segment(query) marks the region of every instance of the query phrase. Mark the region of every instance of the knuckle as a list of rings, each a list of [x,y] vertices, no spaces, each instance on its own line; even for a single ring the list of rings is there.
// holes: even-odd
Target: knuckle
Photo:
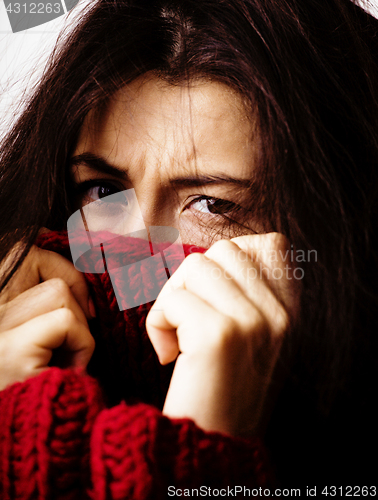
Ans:
[[[51,233],[51,230],[47,229],[49,228],[42,226],[44,227],[41,227],[38,233],[38,235],[47,234]]]
[[[207,339],[209,343],[212,347],[220,348],[222,349],[226,348],[233,343],[240,333],[240,327],[234,318],[220,314],[217,318],[213,318],[212,323],[212,327],[213,335],[209,335]]]
[[[203,254],[199,252],[195,252],[195,253],[190,254],[186,257],[184,261],[186,265],[197,264],[200,262],[202,262],[204,260],[204,256]]]
[[[240,319],[241,328],[244,335],[249,335],[253,332],[257,333],[261,333],[267,329],[267,322],[265,317],[260,310],[253,306],[253,309],[248,311]]]
[[[235,336],[239,329],[239,326],[235,319],[229,316],[222,316],[224,317],[219,317],[218,324],[219,331],[221,332],[222,337],[226,338]]]
[[[239,318],[239,328],[242,335],[246,338],[252,337],[255,338],[259,338],[272,339],[281,337],[287,330],[289,322],[289,318],[284,308],[279,303],[278,305],[268,312],[259,309],[255,307],[244,315]]]
[[[278,304],[275,311],[273,321],[273,326],[274,334],[279,336],[283,334],[288,331],[290,324],[290,319],[289,315],[285,309],[281,304]]]
[[[75,315],[71,309],[64,307],[61,308],[56,310],[55,315],[56,313],[57,319],[57,320],[61,322],[61,323],[66,329],[72,328],[76,325],[78,321]]]
[[[225,253],[227,251],[234,250],[234,244],[228,240],[221,239],[223,240],[219,240],[213,244],[210,248],[210,249],[205,252],[205,255],[211,258],[214,256]]]
[[[67,299],[71,294],[70,289],[66,282],[61,278],[52,278],[45,282],[47,288],[48,288],[49,292],[53,293],[55,297],[59,298],[63,298]]]
[[[89,329],[87,329],[88,338],[87,341],[87,346],[90,350],[93,354],[93,352],[95,348],[96,343],[94,338],[90,333]]]
[[[41,262],[43,261],[43,254],[44,250],[40,248],[35,245],[32,245],[24,261],[23,265],[31,267],[34,271],[37,271]]]
[[[284,250],[290,247],[290,243],[286,236],[285,236],[281,233],[275,232],[271,232],[273,233],[267,233],[266,235],[266,239],[270,247],[275,249],[278,250]]]

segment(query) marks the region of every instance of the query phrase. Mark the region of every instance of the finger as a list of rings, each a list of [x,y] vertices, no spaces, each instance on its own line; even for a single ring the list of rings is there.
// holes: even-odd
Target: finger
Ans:
[[[211,260],[203,254],[197,253],[188,256],[163,288],[156,301],[154,307],[158,308],[162,299],[169,296],[172,291],[183,288],[193,293],[209,304],[215,309],[223,314],[233,318],[238,318],[239,325],[250,325],[249,309],[254,305],[230,275],[225,272],[218,264]],[[169,287],[170,280],[172,282]]]
[[[88,328],[76,318],[72,310],[65,308],[61,308],[37,317],[7,332],[8,338],[12,339],[12,343],[22,358],[28,358],[35,361],[35,368],[45,367],[48,363],[51,357],[52,350],[59,348],[69,351],[71,355],[70,362],[71,366],[76,367],[86,367],[93,353],[95,342]]]
[[[55,278],[37,285],[22,293],[9,302],[0,307],[0,328],[2,331],[14,328],[38,316],[42,315],[59,308],[66,308],[71,310],[79,321],[87,327],[87,321],[83,311],[79,305],[66,282],[59,278]]]
[[[234,330],[234,324],[231,319],[223,316],[209,304],[188,290],[179,289],[160,301],[159,307],[152,306],[146,320],[146,329],[152,343],[161,363],[165,364],[175,360],[180,351],[188,354],[213,350],[216,345],[222,341],[222,332],[229,332]]]
[[[53,278],[59,278],[65,281],[70,288],[73,295],[89,319],[95,316],[94,308],[92,299],[90,298],[88,286],[84,278],[84,274],[77,270],[71,262],[58,254],[43,249],[42,252],[48,252],[49,256],[46,262],[46,265],[40,267],[40,276],[44,282]]]
[[[280,290],[280,276],[291,281],[293,269],[286,265],[289,259],[290,249],[289,243],[286,237],[279,233],[268,233],[259,235],[246,235],[234,238],[230,240],[233,243],[246,254],[239,254],[239,261],[248,260],[249,264],[253,263],[259,277],[263,280],[271,280],[270,285],[274,291]],[[184,276],[181,269],[183,263],[164,286],[160,295],[165,295],[175,289],[183,286]],[[214,249],[223,244],[226,240],[221,240],[212,245],[204,255],[211,256]],[[231,257],[235,260],[235,255]],[[184,262],[188,259],[187,257]]]
[[[66,282],[79,305],[83,310],[88,319],[95,317],[95,312],[93,302],[90,297],[88,287],[83,274],[76,270],[72,263],[63,257],[56,253],[33,246],[22,265],[10,282],[5,291],[0,297],[0,304],[10,301],[25,291],[37,285],[42,281],[46,281],[54,278],[58,278]]]
[[[224,274],[230,276],[253,303],[264,315],[272,327],[272,331],[280,333],[287,329],[288,321],[288,315],[279,298],[275,294],[267,277],[262,271],[258,262],[254,262],[249,255],[232,241],[226,240],[220,240],[213,245],[204,255],[214,261],[224,270]]]
[[[52,233],[50,232],[52,231],[47,228],[44,227],[40,228],[38,232],[38,236],[45,234],[47,234]]]
[[[291,244],[283,234],[273,232],[265,234],[240,236],[230,239],[255,262],[259,264],[260,275],[264,275],[275,294],[286,307],[290,315],[294,318],[297,316],[300,307],[301,282],[302,274],[296,274],[297,265],[294,261]]]

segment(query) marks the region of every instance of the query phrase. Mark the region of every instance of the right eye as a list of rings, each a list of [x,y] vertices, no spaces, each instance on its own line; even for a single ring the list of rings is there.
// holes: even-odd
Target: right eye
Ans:
[[[88,190],[87,194],[90,198],[95,200],[104,198],[104,197],[112,195],[118,192],[118,189],[113,186],[107,185],[99,185]]]
[[[111,183],[102,181],[94,180],[90,180],[82,183],[77,186],[77,190],[79,191],[81,200],[81,204],[84,205],[112,196],[110,200],[108,199],[104,200],[104,203],[120,203],[125,206],[128,206],[128,201],[123,189]]]

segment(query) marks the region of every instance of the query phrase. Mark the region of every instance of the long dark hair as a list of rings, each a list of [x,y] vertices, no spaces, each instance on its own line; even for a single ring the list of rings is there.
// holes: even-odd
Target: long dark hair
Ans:
[[[316,259],[304,260],[302,312],[298,327],[288,342],[288,349],[294,360],[286,390],[282,391],[272,420],[274,429],[268,435],[277,456],[293,442],[304,417],[313,429],[304,431],[307,447],[313,446],[325,428],[332,428],[325,439],[338,427],[337,416],[350,409],[351,399],[366,412],[370,384],[363,379],[371,378],[372,333],[377,325],[374,312],[377,304],[377,248],[373,230],[377,209],[378,119],[377,21],[349,0],[104,0],[92,3],[75,28],[57,46],[36,92],[30,99],[22,115],[1,145],[0,170],[0,262],[15,244],[20,241],[18,256],[3,274],[1,283],[4,287],[35,240],[39,228],[64,229],[71,208],[67,163],[85,116],[93,108],[106,101],[116,90],[148,71],[176,85],[197,77],[206,77],[225,83],[238,91],[248,104],[258,125],[260,149],[256,166],[251,210],[260,210],[269,221],[269,227],[286,235],[296,250],[316,251]]]

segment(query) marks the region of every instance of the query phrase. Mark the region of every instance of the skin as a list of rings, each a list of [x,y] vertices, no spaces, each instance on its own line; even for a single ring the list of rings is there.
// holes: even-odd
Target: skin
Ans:
[[[243,203],[247,201],[249,194],[248,186],[253,170],[253,162],[256,152],[253,127],[248,119],[240,96],[223,84],[199,80],[188,85],[172,86],[154,78],[142,77],[117,93],[111,101],[108,107],[96,116],[91,112],[83,125],[72,162],[79,163],[72,169],[75,182],[79,184],[89,179],[113,182],[114,190],[134,189],[146,226],[170,226],[178,229],[183,242],[192,242],[207,247],[215,239],[219,239],[218,232],[224,229],[224,218],[209,213],[205,203],[195,200],[201,195]],[[106,161],[109,166],[117,171],[108,173],[92,162],[80,162],[80,155],[89,152]],[[98,199],[98,191],[91,189],[79,201],[79,205]],[[201,182],[201,176],[214,177],[212,184]],[[259,221],[250,221],[254,232],[260,227]],[[139,228],[130,226],[130,232]],[[228,181],[219,178],[228,176]]]
[[[239,436],[251,436],[263,427],[271,380],[284,338],[296,316],[299,306],[299,288],[289,271],[280,279],[274,279],[272,269],[284,270],[285,263],[279,259],[271,260],[271,250],[285,254],[290,243],[278,233],[258,234],[264,222],[250,219],[248,234],[228,239],[241,231],[229,226],[225,235],[224,216],[248,199],[248,182],[253,176],[253,161],[257,152],[256,133],[239,95],[224,85],[203,79],[178,86],[172,86],[156,78],[144,76],[118,92],[101,112],[88,114],[82,128],[72,160],[72,178],[78,188],[77,205],[82,206],[119,191],[134,189],[146,226],[170,226],[178,229],[183,242],[210,247],[206,253],[189,255],[164,287],[147,318],[147,332],[162,364],[177,360],[163,411],[169,417],[190,417],[202,428]],[[1,387],[46,369],[53,350],[59,348],[67,352],[66,364],[86,367],[93,350],[93,340],[89,333],[87,321],[94,313],[83,277],[69,262],[52,253],[34,248],[1,298],[0,357],[8,362],[0,368]],[[220,210],[216,213],[211,209],[215,202]]]

